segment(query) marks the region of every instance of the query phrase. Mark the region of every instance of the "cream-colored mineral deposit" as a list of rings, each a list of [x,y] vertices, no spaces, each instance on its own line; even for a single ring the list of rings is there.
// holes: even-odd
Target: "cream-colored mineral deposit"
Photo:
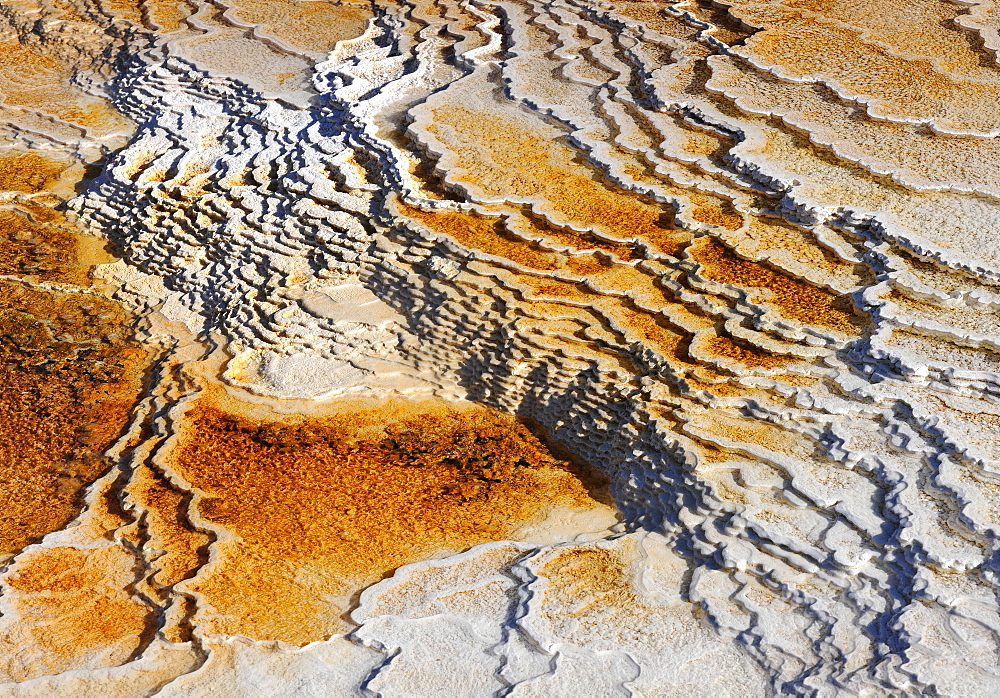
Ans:
[[[616,696],[1000,696],[1000,2],[960,0],[0,0],[0,697],[167,697],[602,698]]]

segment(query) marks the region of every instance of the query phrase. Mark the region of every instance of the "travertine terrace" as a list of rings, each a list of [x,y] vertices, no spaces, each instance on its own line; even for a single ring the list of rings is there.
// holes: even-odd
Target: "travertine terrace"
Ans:
[[[991,0],[620,0],[0,0],[0,696],[602,696],[913,695],[996,696],[1000,686],[1000,7]]]

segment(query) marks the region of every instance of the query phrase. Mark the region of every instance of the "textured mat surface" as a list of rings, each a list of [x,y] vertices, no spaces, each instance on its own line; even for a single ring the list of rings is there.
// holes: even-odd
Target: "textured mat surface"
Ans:
[[[998,695],[1000,687],[1000,9],[990,0],[631,1],[575,0],[5,0],[0,6],[0,623],[0,695],[235,696]]]

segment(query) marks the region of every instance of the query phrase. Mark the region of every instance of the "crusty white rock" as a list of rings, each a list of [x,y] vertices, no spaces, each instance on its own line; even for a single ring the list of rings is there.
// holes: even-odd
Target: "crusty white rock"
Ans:
[[[70,206],[84,226],[112,241],[124,259],[97,272],[146,320],[146,341],[175,349],[181,341],[226,351],[221,381],[271,400],[326,400],[359,393],[467,397],[535,421],[563,446],[607,473],[624,523],[614,530],[571,519],[554,538],[481,545],[454,556],[407,566],[361,594],[349,634],[300,648],[194,634],[200,665],[168,683],[159,695],[323,695],[518,695],[995,694],[1000,681],[999,508],[1000,286],[996,8],[990,3],[916,3],[900,18],[894,3],[542,0],[415,0],[375,4],[367,29],[325,51],[295,47],[226,3],[192,2],[184,27],[135,29],[153,38],[120,58],[105,89],[137,129]],[[162,375],[159,414],[193,393],[180,368]],[[16,689],[71,691],[101,669]],[[79,135],[79,147],[109,148],[123,132]],[[141,674],[151,650],[129,663]]]

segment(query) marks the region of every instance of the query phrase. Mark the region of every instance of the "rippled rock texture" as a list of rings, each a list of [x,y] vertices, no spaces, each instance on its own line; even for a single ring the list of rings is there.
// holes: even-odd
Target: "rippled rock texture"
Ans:
[[[0,5],[0,548],[0,695],[235,696],[997,695],[1000,678],[1000,9],[990,0],[631,1],[573,0],[7,0]]]

